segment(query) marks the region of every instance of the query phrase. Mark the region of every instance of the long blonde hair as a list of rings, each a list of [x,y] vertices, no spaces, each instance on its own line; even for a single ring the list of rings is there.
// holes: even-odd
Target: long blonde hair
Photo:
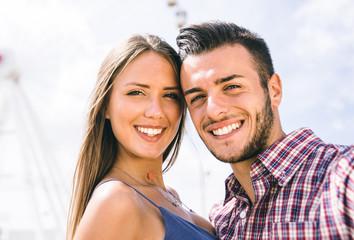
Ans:
[[[87,119],[83,142],[80,151],[74,174],[72,195],[70,204],[68,221],[67,226],[67,239],[72,239],[75,233],[89,201],[91,195],[96,186],[111,169],[117,157],[118,152],[117,145],[117,141],[113,133],[109,119],[105,118],[106,114],[106,110],[114,80],[125,68],[129,63],[142,53],[146,51],[152,51],[159,54],[169,61],[175,72],[178,83],[181,64],[179,56],[173,48],[167,43],[158,37],[153,35],[133,35],[112,49],[103,62],[99,71],[97,82],[91,96],[92,97]],[[166,150],[163,155],[163,163],[170,156],[164,171],[165,172],[171,167],[176,159],[182,139],[182,133],[186,111],[185,103],[181,99],[182,116],[178,132]]]

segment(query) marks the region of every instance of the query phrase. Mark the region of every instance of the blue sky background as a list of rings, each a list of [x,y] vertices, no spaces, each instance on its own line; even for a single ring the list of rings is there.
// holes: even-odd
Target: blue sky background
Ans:
[[[110,0],[97,1],[91,0],[0,0],[0,51],[4,56],[0,71],[7,71],[10,65],[18,71],[20,78],[17,90],[7,88],[8,92],[13,95],[11,91],[20,91],[30,115],[20,117],[11,111],[11,101],[3,101],[0,110],[1,119],[8,122],[17,119],[19,123],[7,125],[11,128],[25,127],[30,118],[35,124],[34,130],[41,140],[37,150],[45,153],[48,164],[56,167],[60,173],[59,184],[67,200],[68,198],[73,170],[80,145],[82,129],[90,92],[94,85],[99,67],[108,51],[118,42],[131,33],[151,33],[161,36],[176,48],[175,38],[178,33],[175,14],[178,8],[187,11],[187,23],[197,23],[202,21],[216,19],[234,22],[259,34],[268,43],[273,59],[275,69],[283,81],[283,98],[280,111],[283,128],[286,133],[300,127],[310,127],[324,141],[341,144],[353,144],[354,126],[354,2],[350,0],[304,0],[294,1],[272,0],[265,1],[259,0],[242,1],[228,0],[179,0],[176,7],[168,7],[166,0],[153,0],[149,1],[137,0],[124,1]],[[188,120],[186,135],[180,156],[174,168],[166,174],[166,182],[179,192],[183,201],[197,212],[206,217],[212,204],[223,197],[223,181],[231,171],[228,165],[220,163],[209,154]],[[13,153],[0,152],[0,165]],[[15,146],[24,146],[29,139],[18,138]],[[12,61],[5,62],[5,56],[10,56]],[[14,144],[2,139],[1,144]],[[21,174],[11,176],[21,178]],[[7,137],[2,133],[1,139]],[[4,89],[0,93],[5,96]],[[21,164],[21,155],[18,160]]]

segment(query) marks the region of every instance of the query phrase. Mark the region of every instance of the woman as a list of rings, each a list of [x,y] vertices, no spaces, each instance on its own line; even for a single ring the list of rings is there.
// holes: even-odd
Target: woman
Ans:
[[[131,37],[110,52],[101,66],[88,117],[85,137],[75,172],[73,193],[68,224],[68,239],[215,239],[213,227],[208,221],[182,207],[182,203],[175,191],[165,186],[162,176],[162,164],[166,162],[164,171],[168,170],[175,160],[180,146],[185,114],[185,106],[180,91],[179,80],[180,60],[173,48],[156,36],[149,35],[145,37],[136,35]]]

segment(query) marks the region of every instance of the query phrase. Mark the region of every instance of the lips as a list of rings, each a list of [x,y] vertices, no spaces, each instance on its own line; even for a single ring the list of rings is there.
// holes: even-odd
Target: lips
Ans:
[[[222,136],[230,133],[240,128],[242,124],[242,122],[236,122],[232,123],[228,125],[215,129],[211,131],[213,135],[218,136]]]

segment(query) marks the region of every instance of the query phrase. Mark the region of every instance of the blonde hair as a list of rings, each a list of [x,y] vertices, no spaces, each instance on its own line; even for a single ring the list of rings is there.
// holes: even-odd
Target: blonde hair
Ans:
[[[125,68],[129,63],[142,53],[146,51],[152,51],[159,54],[169,61],[175,72],[177,79],[179,83],[179,72],[181,64],[180,58],[174,49],[167,43],[158,37],[153,35],[133,35],[112,49],[103,62],[99,71],[97,82],[91,96],[91,102],[87,118],[86,126],[83,140],[74,174],[72,195],[70,204],[68,221],[67,226],[67,239],[72,239],[75,233],[89,201],[91,195],[96,186],[111,169],[117,157],[118,152],[117,145],[117,141],[113,133],[109,119],[105,118],[106,114],[106,110],[114,80]],[[178,132],[163,154],[163,163],[170,155],[170,159],[164,169],[164,173],[172,166],[177,157],[182,137],[182,133],[186,111],[185,104],[181,97],[182,116]]]

